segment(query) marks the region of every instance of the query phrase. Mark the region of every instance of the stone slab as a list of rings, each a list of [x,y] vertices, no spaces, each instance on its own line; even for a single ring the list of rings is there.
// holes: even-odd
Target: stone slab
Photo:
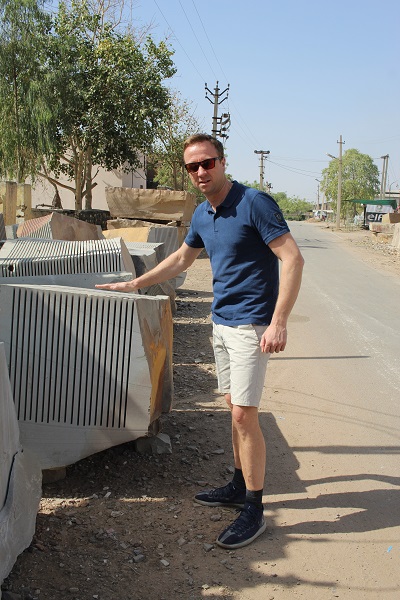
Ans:
[[[0,277],[0,284],[14,283],[17,284],[25,284],[29,282],[30,285],[39,286],[47,285],[64,286],[71,288],[76,288],[95,289],[96,284],[112,283],[132,280],[132,273],[123,271],[125,272],[107,273],[92,273],[51,275],[39,276],[31,276],[28,281],[27,277],[22,277],[8,278]]]
[[[400,249],[400,223],[396,224],[395,223],[395,227],[393,236],[391,244],[393,246],[396,248]]]
[[[41,472],[38,461],[29,451],[23,451],[20,444],[18,423],[8,373],[4,344],[0,343],[0,500],[0,585],[9,574],[19,554],[23,552],[30,544],[35,530],[36,517],[41,495]]]
[[[27,239],[8,240],[0,250],[0,277],[36,276],[65,274],[115,272],[126,271],[135,274],[133,262],[124,242],[120,237],[112,240],[67,241]]]
[[[25,221],[18,226],[17,237],[22,238],[28,237],[61,240],[77,241],[96,240],[104,238],[100,228],[96,225],[68,216],[55,212],[47,215]]]
[[[388,223],[400,223],[400,213],[387,213],[383,215],[382,216],[382,222],[383,224]]]
[[[370,223],[369,226],[369,230],[375,233],[379,233],[392,234],[394,233],[394,223],[390,223],[388,222],[384,223],[383,221],[379,223]]]
[[[53,286],[34,286],[8,283],[0,285],[0,341],[4,342],[23,446],[37,454],[42,470],[66,466],[104,449],[144,436],[162,414],[170,410],[173,393],[172,360],[172,318],[169,298]]]
[[[189,224],[191,220],[195,206],[195,196],[188,192],[180,191],[160,190],[156,189],[146,190],[130,188],[114,187],[106,187],[105,193],[108,206],[112,217],[117,217],[150,220],[162,220],[169,221],[174,220],[182,223]]]

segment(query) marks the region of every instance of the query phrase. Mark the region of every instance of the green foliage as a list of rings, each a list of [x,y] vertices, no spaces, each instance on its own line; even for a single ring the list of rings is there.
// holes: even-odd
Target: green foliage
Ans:
[[[106,21],[104,10],[94,8],[90,0],[74,0],[60,3],[58,13],[53,21],[41,9],[40,0],[0,0],[1,49],[0,66],[0,174],[22,180],[29,174],[35,175],[41,165],[40,175],[44,176],[56,187],[60,185],[74,192],[76,209],[82,208],[82,199],[86,197],[86,208],[91,208],[91,190],[95,185],[92,164],[108,170],[140,166],[140,154],[150,150],[170,104],[169,93],[163,82],[175,73],[170,50],[164,42],[157,44],[149,37],[139,42],[131,32],[120,33],[114,23]],[[71,180],[71,185],[61,183],[57,178],[62,174]]]
[[[47,172],[63,173],[73,180],[77,210],[81,208],[82,198],[87,197],[86,208],[90,208],[91,190],[95,185],[92,178],[92,164],[109,169],[136,167],[140,166],[139,153],[149,150],[158,130],[159,124],[169,109],[170,101],[168,90],[161,82],[175,73],[171,57],[172,53],[163,42],[156,45],[150,37],[140,45],[130,33],[119,34],[111,24],[104,21],[102,15],[91,12],[87,1],[73,0],[69,9],[65,3],[61,3],[55,22],[54,33],[51,39],[48,63],[52,78],[52,91],[58,111],[57,118],[57,151],[47,158]]]
[[[343,155],[342,162],[341,218],[351,215],[355,215],[356,210],[355,206],[345,200],[358,199],[373,199],[379,192],[379,171],[377,166],[373,163],[373,159],[368,155],[360,153],[357,149],[349,149]],[[339,160],[334,158],[329,164],[327,168],[322,171],[322,176],[321,189],[325,194],[327,200],[332,202],[332,207],[335,211],[337,206],[338,182]]]
[[[312,204],[306,200],[298,197],[299,196],[288,197],[285,192],[278,192],[271,195],[279,205],[285,217],[298,218],[302,217],[306,213],[312,210]]]
[[[148,157],[149,162],[155,170],[155,178],[159,185],[168,187],[175,190],[187,190],[195,194],[201,202],[204,198],[201,193],[193,186],[184,166],[183,157],[183,144],[186,138],[195,133],[201,131],[201,127],[194,115],[194,111],[190,103],[182,99],[178,91],[171,95],[171,102],[169,110],[161,121],[153,148]]]
[[[44,68],[46,60],[46,43],[51,25],[51,18],[43,11],[43,3],[35,0],[0,0],[0,177],[22,181],[29,175],[35,176],[42,155],[49,151],[53,142],[54,120],[49,99],[42,89],[45,77]]]
[[[255,181],[255,180],[251,183],[246,180],[247,181],[241,182],[241,183],[246,186],[249,187],[260,190],[260,186],[259,182]]]
[[[304,213],[308,213],[312,209],[312,205],[305,199],[300,199],[298,196],[290,197],[287,196],[286,192],[278,192],[276,193],[270,194],[275,200],[279,205],[285,217],[297,218],[301,218]],[[241,183],[245,185],[252,188],[259,189],[259,184],[255,181],[251,184],[246,181]]]

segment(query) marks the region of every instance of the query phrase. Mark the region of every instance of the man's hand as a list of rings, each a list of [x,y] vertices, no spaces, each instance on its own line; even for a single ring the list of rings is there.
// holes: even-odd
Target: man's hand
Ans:
[[[119,282],[115,283],[97,284],[94,286],[98,289],[103,289],[112,291],[125,292],[134,292],[140,288],[135,283],[135,279],[130,281]]]
[[[280,351],[284,351],[287,341],[287,328],[279,325],[270,324],[265,331],[261,339],[260,344],[261,351],[267,353],[279,353]]]

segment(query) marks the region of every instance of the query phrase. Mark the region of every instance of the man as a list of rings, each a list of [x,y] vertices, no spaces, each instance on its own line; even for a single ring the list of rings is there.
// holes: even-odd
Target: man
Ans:
[[[228,180],[225,174],[226,163],[222,143],[208,134],[197,134],[187,139],[184,145],[184,161],[192,182],[206,197],[206,201],[198,206],[194,213],[189,232],[182,246],[151,271],[129,282],[95,286],[112,290],[131,291],[173,278],[191,265],[205,246],[212,265],[214,299],[212,304],[213,340],[219,389],[224,395],[232,416],[232,440],[235,469],[233,479],[228,485],[197,494],[194,501],[207,506],[234,506],[242,509],[237,519],[220,534],[216,543],[224,548],[237,548],[247,545],[266,530],[262,500],[264,483],[266,454],[264,438],[259,424],[258,413],[268,359],[271,353],[284,351],[287,340],[287,320],[298,295],[304,261],[278,206],[269,195]],[[281,261],[281,274],[279,283],[279,261]]]

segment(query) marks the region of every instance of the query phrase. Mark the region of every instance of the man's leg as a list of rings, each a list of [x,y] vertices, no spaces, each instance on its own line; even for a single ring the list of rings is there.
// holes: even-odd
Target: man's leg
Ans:
[[[235,468],[234,479],[225,486],[197,494],[194,499],[203,505],[214,506],[226,505],[243,507],[240,516],[220,534],[217,540],[218,545],[227,548],[237,548],[247,545],[259,536],[266,528],[263,513],[262,499],[265,470],[265,444],[258,420],[258,407],[262,392],[268,356],[262,353],[259,345],[260,339],[265,327],[248,325],[233,327],[213,325],[213,341],[219,388],[224,395],[231,412],[232,424],[232,440]]]
[[[258,407],[245,407],[233,405],[232,408],[232,437],[234,449],[235,467],[242,469],[247,491],[255,491],[262,490],[264,485],[266,458],[266,450],[264,437],[259,424],[258,411]]]

